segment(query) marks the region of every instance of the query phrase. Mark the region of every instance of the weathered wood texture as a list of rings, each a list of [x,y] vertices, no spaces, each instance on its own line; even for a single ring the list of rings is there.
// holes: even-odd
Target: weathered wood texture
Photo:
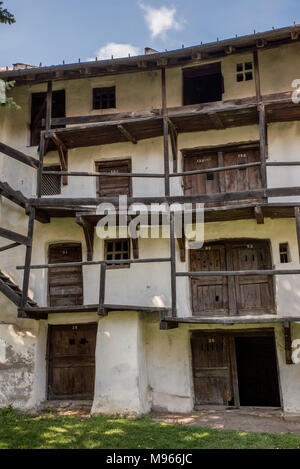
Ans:
[[[92,399],[94,392],[95,370],[95,352],[96,344],[97,324],[80,324],[76,325],[50,326],[48,351],[48,399]]]

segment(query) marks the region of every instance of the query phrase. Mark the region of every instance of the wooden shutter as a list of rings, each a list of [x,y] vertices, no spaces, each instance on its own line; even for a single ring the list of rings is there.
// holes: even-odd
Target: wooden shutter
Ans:
[[[71,267],[54,267],[50,268],[48,273],[49,295],[49,300],[50,306],[66,306],[79,305],[83,304],[83,291],[82,266],[73,266]],[[82,262],[82,250],[80,244],[59,244],[50,246],[49,251],[49,264],[72,262]]]
[[[228,405],[233,398],[233,393],[232,388],[228,337],[221,334],[210,333],[212,334],[195,334],[192,338],[192,347],[193,367],[194,381],[195,405]]]
[[[215,316],[219,315],[223,316],[228,314],[228,286],[227,277],[223,277],[218,275],[211,277],[191,277],[192,307],[194,316]],[[190,250],[190,263],[192,271],[209,271],[226,270],[225,246],[220,245],[212,245],[199,250]]]
[[[266,275],[254,275],[250,276],[235,276],[235,285],[237,308],[237,314],[251,314],[274,313],[274,300],[273,277]],[[249,241],[249,243],[232,244],[232,261],[234,270],[249,270],[272,269],[269,244],[267,241],[253,242]]]
[[[120,195],[124,195],[131,196],[131,179],[127,177],[112,177],[100,176],[98,179],[98,186],[97,193],[99,197],[116,197]],[[131,161],[127,159],[127,160],[110,161],[100,162],[96,163],[96,167],[98,172],[117,173],[131,173]]]

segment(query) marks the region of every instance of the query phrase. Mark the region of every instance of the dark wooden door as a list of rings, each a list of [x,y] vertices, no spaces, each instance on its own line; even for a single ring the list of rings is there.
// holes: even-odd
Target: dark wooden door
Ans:
[[[208,174],[189,175],[183,177],[184,185],[184,192],[186,196],[192,195],[207,194],[207,195],[221,192],[218,173],[206,173]],[[184,160],[184,171],[192,171],[196,170],[209,169],[218,167],[218,155],[219,154],[215,153],[202,154],[204,155],[185,157]],[[207,203],[206,206],[214,206],[219,205],[216,203]]]
[[[227,315],[229,306],[228,301],[228,286],[227,277],[219,276],[218,275],[211,277],[191,277],[192,308],[195,316]],[[190,250],[190,262],[192,271],[209,271],[226,270],[225,245],[212,245],[200,250]]]
[[[192,337],[192,347],[193,367],[194,383],[195,405],[228,405],[233,399],[233,395],[231,375],[229,348],[228,337],[221,334],[212,333],[210,334],[203,334]]]
[[[247,315],[254,315],[268,313],[274,313],[275,309],[273,277],[269,275],[259,275],[233,276],[191,277],[191,299],[193,315],[200,316]],[[200,250],[190,250],[190,271],[201,271],[236,270],[267,270],[272,268],[269,242],[265,240],[227,240],[223,244],[215,243],[208,243]]]
[[[49,352],[48,383],[48,399],[92,399],[94,392],[95,370],[95,352],[96,344],[97,324],[79,324],[77,325],[67,325],[49,326],[49,341],[48,348]]]
[[[237,365],[240,405],[245,406],[265,406],[280,407],[280,400],[277,367],[275,345],[273,336],[268,336],[264,337],[236,337],[235,342]]]
[[[116,197],[120,195],[124,195],[131,196],[131,179],[128,177],[118,177],[116,176],[112,177],[100,176],[98,179],[97,193],[99,197]],[[108,161],[100,162],[96,163],[97,172],[118,173],[131,173],[131,161],[127,159],[128,160]]]
[[[237,313],[242,315],[253,314],[270,313],[274,312],[274,300],[273,277],[269,275],[253,275],[249,276],[235,276],[235,290],[237,306]],[[232,253],[232,260],[233,270],[265,270],[272,269],[269,243],[266,240],[246,243],[235,243],[231,245]]]
[[[203,174],[183,176],[185,195],[207,195],[219,193],[224,193],[237,192],[257,189],[261,188],[261,175],[259,166],[249,167],[221,172],[214,172]],[[259,151],[255,148],[249,149],[225,151],[202,153],[197,155],[185,156],[184,161],[184,171],[190,171],[238,165],[260,161]],[[208,207],[213,206],[237,204],[237,201],[229,201],[227,202],[211,202],[204,204]],[[261,201],[261,199],[244,199],[238,203]]]
[[[48,276],[49,294],[49,302],[50,306],[66,306],[81,305],[83,302],[83,291],[82,266],[72,266],[70,267],[55,267],[49,268]],[[73,262],[82,262],[82,249],[81,244],[69,243],[71,244],[57,244],[49,246],[49,263],[51,264]]]

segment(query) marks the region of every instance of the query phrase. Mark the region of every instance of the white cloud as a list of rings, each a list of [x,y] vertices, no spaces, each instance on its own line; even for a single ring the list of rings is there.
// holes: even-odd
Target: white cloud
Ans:
[[[168,8],[164,6],[156,9],[139,2],[139,5],[145,12],[144,18],[151,32],[152,38],[159,36],[164,37],[168,30],[180,30],[181,26],[175,19],[176,12],[176,8]]]
[[[135,56],[140,54],[140,49],[137,47],[130,44],[126,44],[110,42],[98,49],[95,54],[94,58],[90,58],[89,60],[95,60],[95,56],[100,60],[107,59],[111,59],[112,55],[115,58],[128,57],[128,55]]]

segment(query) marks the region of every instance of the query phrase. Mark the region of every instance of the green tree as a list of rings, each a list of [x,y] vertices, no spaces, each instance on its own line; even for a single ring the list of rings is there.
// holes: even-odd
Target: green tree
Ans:
[[[7,9],[2,8],[3,2],[4,1],[0,1],[0,23],[11,24],[15,23],[15,19],[14,15],[10,13]]]

